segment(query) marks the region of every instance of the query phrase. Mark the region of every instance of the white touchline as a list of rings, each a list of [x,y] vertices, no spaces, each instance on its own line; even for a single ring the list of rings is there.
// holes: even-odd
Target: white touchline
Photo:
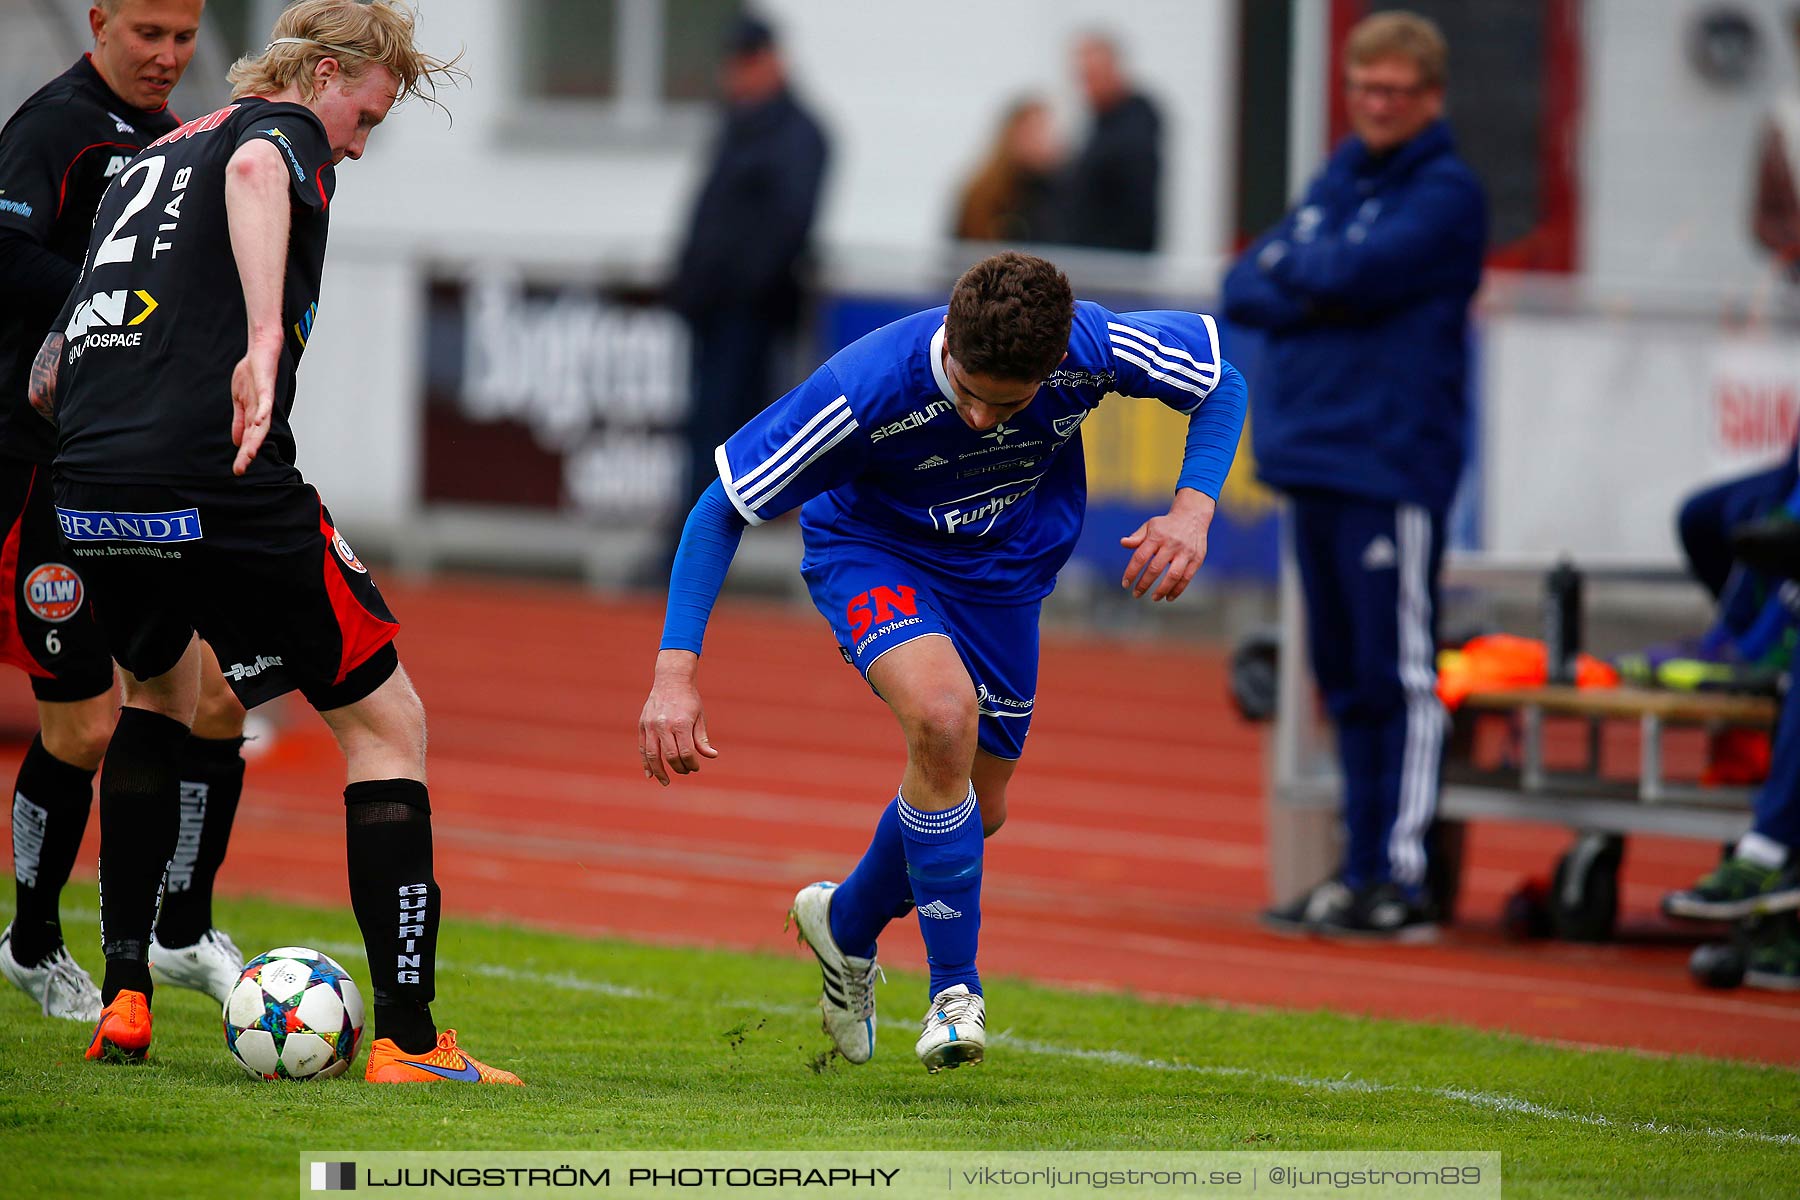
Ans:
[[[1394,1085],[1352,1078],[1325,1079],[1231,1066],[1198,1064],[1147,1058],[1119,1051],[1069,1047],[1014,1037],[1009,1030],[991,1035],[991,1041],[1034,1055],[1075,1059],[1134,1069],[1247,1079],[1315,1091],[1378,1094],[1413,1094],[1461,1103],[1485,1110],[1623,1131],[1682,1137],[1696,1136],[1783,1146],[1800,1146],[1800,1134],[1770,1133],[1741,1129],[1696,1128],[1655,1122],[1631,1121],[1563,1110],[1511,1096],[1448,1086]],[[627,999],[668,1000],[657,993],[567,973],[549,974],[489,964],[461,964],[438,958],[438,969]],[[747,1008],[772,1014],[801,1015],[816,1012],[816,1006],[774,1005],[758,999],[722,997],[715,1002],[726,1007]],[[363,945],[336,941],[314,941],[313,947],[336,956],[359,957],[364,951]],[[63,913],[68,920],[98,920],[97,911],[69,907]]]
[[[1616,1119],[1599,1114],[1575,1113],[1507,1095],[1446,1086],[1393,1085],[1353,1078],[1326,1079],[1223,1065],[1196,1064],[1141,1057],[1120,1051],[1067,1047],[1013,1036],[1009,1030],[992,1035],[992,1041],[1029,1054],[1094,1062],[1133,1069],[1238,1078],[1314,1091],[1378,1094],[1413,1094],[1461,1103],[1485,1110],[1624,1131],[1673,1136],[1695,1136],[1787,1146],[1800,1146],[1800,1135],[1710,1128]],[[669,999],[655,993],[565,973],[547,974],[486,964],[467,967],[439,959],[439,970],[451,970],[534,985],[545,985],[633,999]],[[716,1002],[726,1007],[747,1008],[772,1014],[801,1015],[816,1012],[816,1006],[773,1005],[761,1000],[725,997]],[[336,954],[356,955],[363,951],[360,945],[320,942],[317,948]]]

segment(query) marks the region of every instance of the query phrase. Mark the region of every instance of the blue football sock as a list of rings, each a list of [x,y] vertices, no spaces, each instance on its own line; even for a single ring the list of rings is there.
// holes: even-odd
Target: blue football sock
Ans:
[[[893,918],[903,914],[912,902],[898,808],[900,801],[897,796],[883,811],[870,844],[860,862],[833,894],[829,911],[831,935],[844,954],[862,958],[874,958],[878,935]]]
[[[906,864],[929,962],[932,997],[954,984],[964,984],[974,994],[981,994],[976,958],[980,920],[980,897],[984,836],[973,786],[964,803],[945,812],[922,812],[907,804],[902,796],[896,802],[905,848]]]

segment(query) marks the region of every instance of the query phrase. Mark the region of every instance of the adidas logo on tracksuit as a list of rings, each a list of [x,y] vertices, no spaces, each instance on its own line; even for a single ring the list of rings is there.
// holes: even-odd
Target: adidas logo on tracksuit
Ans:
[[[920,916],[943,920],[960,918],[963,914],[948,905],[941,900],[934,900],[916,910]]]

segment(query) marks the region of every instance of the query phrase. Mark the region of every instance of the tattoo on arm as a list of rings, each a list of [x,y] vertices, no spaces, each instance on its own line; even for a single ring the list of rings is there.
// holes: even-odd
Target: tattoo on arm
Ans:
[[[55,423],[55,397],[57,378],[61,355],[66,342],[65,334],[53,331],[44,341],[31,366],[29,376],[29,400],[34,409],[46,420]]]

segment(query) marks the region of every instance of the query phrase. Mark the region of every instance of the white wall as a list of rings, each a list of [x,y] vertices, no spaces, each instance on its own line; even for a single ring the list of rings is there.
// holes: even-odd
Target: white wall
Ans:
[[[940,242],[955,190],[991,136],[1001,110],[1019,91],[1036,90],[1061,100],[1073,137],[1079,118],[1067,47],[1073,34],[1091,27],[1115,33],[1144,88],[1161,101],[1168,124],[1167,248],[1179,255],[1211,256],[1225,248],[1230,182],[1235,6],[1227,0],[914,0],[906,5],[772,0],[763,7],[780,27],[796,83],[832,134],[834,154],[820,233],[826,245],[911,250]],[[466,45],[470,86],[446,95],[454,123],[415,101],[378,133],[367,161],[345,166],[333,228],[395,239],[452,254],[493,246],[627,255],[666,254],[678,235],[705,151],[704,140],[676,132],[666,144],[634,145],[631,140],[553,141],[548,133],[520,127],[515,8],[492,0],[434,0],[422,14],[422,41],[438,52]]]
[[[608,135],[597,123],[570,139],[533,125],[520,101],[515,6],[491,0],[431,0],[421,15],[421,42],[440,55],[464,48],[469,84],[443,95],[453,121],[418,100],[401,107],[375,135],[365,160],[342,165],[332,212],[332,244],[316,329],[303,371],[295,422],[305,469],[350,531],[393,532],[412,515],[418,480],[419,265],[423,260],[522,259],[578,275],[617,269],[656,278],[674,247],[707,149],[705,128],[675,126],[663,138]],[[1001,111],[1018,92],[1036,90],[1059,100],[1072,139],[1079,137],[1079,104],[1069,56],[1070,38],[1089,27],[1115,34],[1142,86],[1160,102],[1166,119],[1165,243],[1175,257],[1204,264],[1225,250],[1231,181],[1236,6],[1228,0],[917,0],[903,5],[811,0],[770,0],[764,8],[780,27],[797,86],[831,130],[834,154],[819,235],[828,257],[914,259],[942,243],[954,192],[985,146]]]
[[[1768,272],[1765,257],[1749,235],[1749,219],[1758,132],[1771,99],[1784,93],[1800,94],[1790,0],[1736,0],[1723,7],[1714,0],[1586,0],[1585,113],[1581,173],[1583,267],[1596,278],[1622,286],[1710,286],[1738,284]],[[1761,70],[1744,88],[1724,89],[1706,83],[1688,62],[1688,31],[1698,13],[1722,7],[1740,10],[1757,22],[1762,47]]]
[[[1704,365],[1726,336],[1696,296],[1739,298],[1769,292],[1769,272],[1747,235],[1751,150],[1758,121],[1773,95],[1800,86],[1785,22],[1789,0],[1737,0],[1763,26],[1763,71],[1748,88],[1721,92],[1702,84],[1685,59],[1687,23],[1708,0],[1587,0],[1581,183],[1585,280],[1544,317],[1496,311],[1485,356],[1489,546],[1506,551],[1612,553],[1673,559],[1672,506],[1680,493],[1718,470],[1752,465],[1752,455],[1703,448],[1717,419],[1718,370]],[[704,152],[704,137],[677,129],[664,139],[557,138],[520,120],[513,6],[491,0],[433,0],[424,7],[423,40],[436,51],[467,47],[471,85],[446,95],[455,123],[419,103],[400,111],[377,135],[369,158],[342,169],[325,292],[296,417],[306,468],[350,528],[393,529],[407,518],[417,488],[418,260],[523,257],[583,275],[609,267],[655,274],[677,237]],[[1145,272],[1211,286],[1209,259],[1223,250],[1230,211],[1236,6],[1223,0],[918,0],[904,5],[815,0],[766,0],[783,30],[797,83],[831,127],[836,152],[820,231],[826,251],[841,263],[926,257],[940,242],[954,190],[981,151],[1004,104],[1024,89],[1059,95],[1072,130],[1078,111],[1066,47],[1074,32],[1092,26],[1116,31],[1137,74],[1162,103],[1169,128],[1166,227],[1175,262]],[[1673,321],[1642,303],[1675,295],[1683,316]]]
[[[1222,0],[923,0],[905,4],[843,3],[839,0],[773,0],[765,6],[784,28],[800,84],[837,135],[831,195],[822,230],[830,243],[889,247],[929,246],[942,239],[957,188],[991,141],[1000,112],[1021,92],[1038,92],[1056,101],[1063,128],[1078,139],[1083,117],[1068,52],[1071,35],[1090,28],[1115,36],[1133,75],[1161,107],[1166,120],[1164,250],[1184,257],[1207,257],[1225,250],[1232,170],[1236,42],[1234,3]]]

